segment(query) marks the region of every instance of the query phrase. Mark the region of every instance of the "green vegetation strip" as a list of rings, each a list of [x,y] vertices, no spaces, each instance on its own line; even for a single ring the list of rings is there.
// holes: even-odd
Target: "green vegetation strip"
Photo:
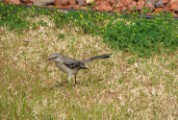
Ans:
[[[10,30],[14,30],[18,31],[29,30],[30,26],[33,29],[39,28],[37,27],[41,25],[46,25],[45,21],[41,21],[37,23],[32,22],[27,18],[33,18],[37,17],[41,15],[45,15],[49,17],[54,21],[56,28],[69,27],[79,27],[82,29],[81,33],[88,34],[98,35],[102,37],[104,41],[110,45],[113,49],[126,51],[140,56],[148,57],[156,53],[170,53],[178,49],[178,21],[175,20],[169,15],[164,16],[160,15],[155,17],[155,19],[149,20],[142,18],[137,18],[138,14],[127,16],[116,14],[112,14],[96,12],[88,11],[73,11],[65,13],[66,12],[60,12],[56,9],[49,9],[33,7],[18,6],[14,5],[8,5],[0,2],[0,26],[6,26]]]

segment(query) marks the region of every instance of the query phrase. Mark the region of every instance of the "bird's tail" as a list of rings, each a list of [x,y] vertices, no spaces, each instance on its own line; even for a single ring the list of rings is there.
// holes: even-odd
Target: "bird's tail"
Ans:
[[[111,54],[102,54],[104,55],[95,56],[88,59],[82,61],[83,63],[87,63],[97,59],[103,59],[110,58]]]

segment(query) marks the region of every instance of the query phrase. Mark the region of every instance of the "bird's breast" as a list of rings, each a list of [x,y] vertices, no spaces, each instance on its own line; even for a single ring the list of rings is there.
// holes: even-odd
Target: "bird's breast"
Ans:
[[[74,74],[78,71],[75,69],[71,69],[69,68],[65,65],[61,63],[56,63],[57,67],[62,71],[66,73],[73,74]]]

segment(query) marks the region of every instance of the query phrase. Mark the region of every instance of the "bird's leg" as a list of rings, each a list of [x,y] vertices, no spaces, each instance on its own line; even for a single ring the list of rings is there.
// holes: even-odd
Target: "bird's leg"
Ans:
[[[76,78],[76,74],[74,74],[75,80],[75,85],[77,83]]]
[[[68,76],[68,82],[70,83],[72,76],[70,73]]]

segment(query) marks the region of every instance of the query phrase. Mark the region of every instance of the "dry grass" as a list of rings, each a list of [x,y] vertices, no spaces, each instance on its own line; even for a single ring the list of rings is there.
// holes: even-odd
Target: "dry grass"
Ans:
[[[0,119],[6,120],[9,119],[57,119],[75,119],[80,120],[89,119],[96,120],[101,119],[105,120],[112,119],[122,119],[148,120],[152,119],[159,120],[174,120],[178,119],[178,64],[177,62],[178,56],[177,52],[170,55],[160,55],[147,59],[138,58],[130,54],[111,50],[107,45],[103,43],[101,38],[95,36],[78,34],[76,31],[81,31],[77,28],[73,28],[55,29],[51,21],[45,18],[48,24],[48,27],[41,26],[37,29],[19,34],[15,32],[6,30],[6,28],[0,28],[0,110]],[[57,69],[53,63],[47,61],[48,55],[54,52],[59,52],[65,55],[80,59],[105,53],[113,53],[112,57],[107,60],[96,61],[90,64],[90,68],[94,67],[94,69],[80,71],[78,78],[78,84],[75,88],[72,84],[66,84],[62,86],[56,87],[57,83],[65,80],[66,76]]]

